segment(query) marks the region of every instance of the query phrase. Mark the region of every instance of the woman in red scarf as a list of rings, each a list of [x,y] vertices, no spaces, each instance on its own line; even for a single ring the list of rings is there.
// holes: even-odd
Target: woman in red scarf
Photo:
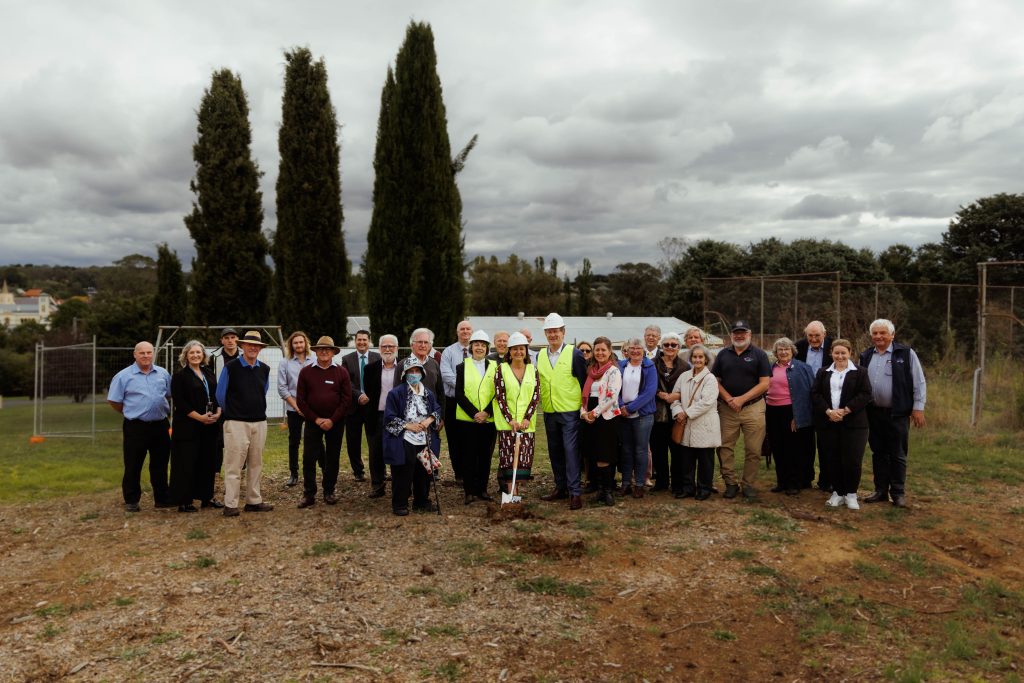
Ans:
[[[592,358],[588,365],[588,377],[582,389],[581,428],[581,451],[590,463],[591,476],[597,480],[599,491],[595,500],[611,507],[615,504],[612,492],[614,485],[614,466],[617,462],[619,451],[618,446],[621,417],[618,402],[623,377],[612,352],[611,341],[606,337],[599,337],[594,340]]]

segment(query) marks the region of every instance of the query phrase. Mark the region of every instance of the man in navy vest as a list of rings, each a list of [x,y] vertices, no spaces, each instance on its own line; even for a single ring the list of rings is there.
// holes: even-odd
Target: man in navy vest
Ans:
[[[224,415],[224,480],[225,486],[224,515],[228,517],[239,516],[242,465],[246,465],[247,482],[245,512],[263,512],[272,510],[273,506],[262,501],[260,489],[260,479],[262,468],[262,456],[267,432],[266,407],[266,395],[269,388],[270,367],[257,359],[261,350],[265,345],[258,330],[250,330],[240,339],[241,355],[225,365],[217,384],[217,398]]]
[[[869,436],[874,476],[874,492],[864,499],[865,504],[891,500],[894,506],[906,508],[905,486],[907,463],[909,424],[919,427],[925,426],[926,381],[920,361],[912,348],[894,342],[895,326],[888,319],[878,319],[871,323],[870,330],[873,346],[861,354],[861,366],[866,368],[872,386],[873,404],[867,407],[870,429]]]

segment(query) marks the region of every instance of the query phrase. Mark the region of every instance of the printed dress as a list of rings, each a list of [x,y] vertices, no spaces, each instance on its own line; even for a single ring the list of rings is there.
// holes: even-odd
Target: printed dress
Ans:
[[[495,402],[506,425],[514,419],[512,410],[519,402],[520,394],[524,389],[523,385],[529,385],[528,377],[533,377],[532,395],[521,419],[529,421],[534,426],[535,413],[539,403],[539,384],[535,374],[530,375],[532,366],[526,366],[522,383],[518,380],[507,364],[502,364],[495,374]],[[514,453],[517,434],[507,427],[503,428],[500,421],[496,420],[498,439],[498,481],[511,481],[513,475]],[[532,479],[532,468],[535,446],[535,432],[524,432],[520,438],[519,458],[516,481]],[[506,385],[506,372],[510,379]]]

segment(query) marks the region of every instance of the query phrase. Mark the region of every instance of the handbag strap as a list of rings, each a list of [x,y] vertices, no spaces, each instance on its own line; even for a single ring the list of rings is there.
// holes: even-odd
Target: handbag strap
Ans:
[[[690,407],[699,391],[700,388],[707,377],[707,375],[705,375],[696,386],[693,391],[690,399],[686,407]]]

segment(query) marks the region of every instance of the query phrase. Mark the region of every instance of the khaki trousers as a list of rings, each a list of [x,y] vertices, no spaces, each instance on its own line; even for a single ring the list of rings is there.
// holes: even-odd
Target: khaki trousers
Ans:
[[[246,504],[261,504],[260,480],[262,468],[262,455],[265,443],[267,430],[267,421],[247,422],[232,420],[226,420],[223,427],[224,437],[224,482],[225,488],[224,503],[227,508],[239,508],[242,464],[246,464],[247,481],[246,494]]]
[[[764,399],[746,405],[737,413],[723,402],[718,403],[722,443],[718,450],[721,473],[726,485],[733,485],[737,484],[734,466],[734,448],[742,431],[744,441],[744,459],[742,483],[744,489],[754,489],[761,460],[761,453],[766,431]]]

